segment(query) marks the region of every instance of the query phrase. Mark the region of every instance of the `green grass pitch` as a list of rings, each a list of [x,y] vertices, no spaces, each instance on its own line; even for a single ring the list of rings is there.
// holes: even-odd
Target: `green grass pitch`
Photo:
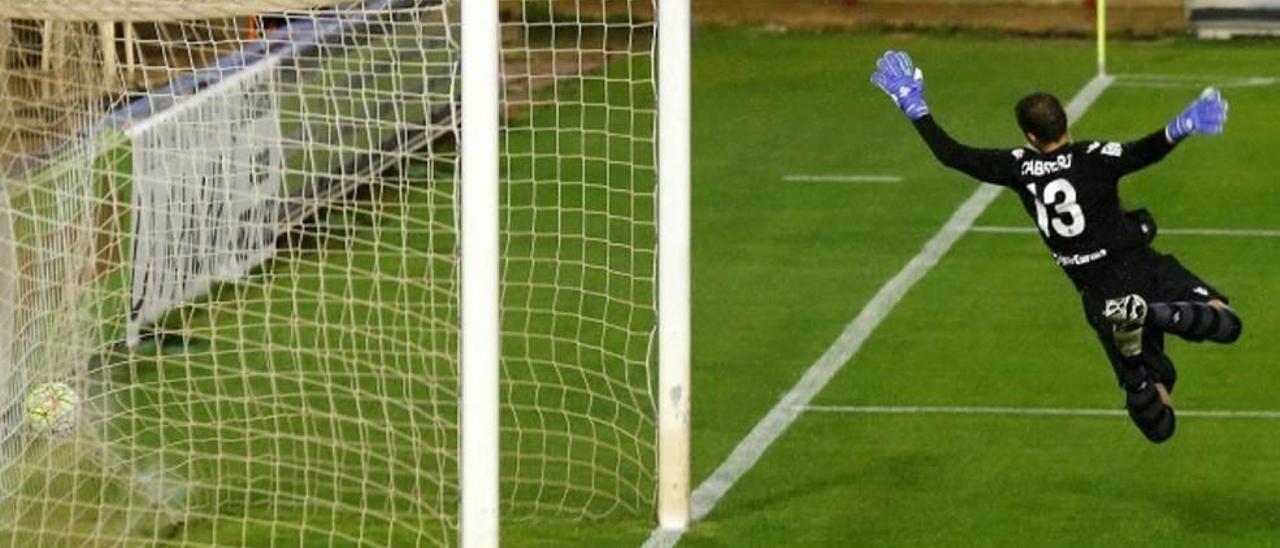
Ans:
[[[878,287],[906,263],[975,187],[961,175],[937,166],[902,115],[865,78],[878,54],[888,48],[908,50],[926,73],[926,95],[937,118],[960,140],[990,147],[1020,143],[1011,105],[1024,93],[1041,88],[1068,99],[1093,76],[1088,42],[991,38],[811,34],[779,35],[714,29],[701,34],[695,54],[695,454],[695,478],[703,479],[823,351]],[[1123,417],[868,415],[807,412],[681,544],[685,546],[1044,546],[1101,545],[1258,546],[1275,544],[1280,522],[1271,508],[1280,484],[1272,469],[1280,453],[1275,421],[1185,418],[1170,444],[1151,447]],[[905,298],[814,403],[820,405],[1067,407],[1119,409],[1122,403],[1104,356],[1082,318],[1078,297],[1033,234],[967,234]],[[1270,125],[1280,112],[1273,86],[1226,88],[1233,115],[1225,137],[1188,141],[1163,163],[1122,182],[1126,205],[1150,207],[1164,228],[1276,229],[1274,181],[1263,159],[1278,144]],[[1247,335],[1233,347],[1169,343],[1182,375],[1174,400],[1184,409],[1277,410],[1274,350],[1280,247],[1274,238],[1164,235],[1155,243],[1231,296],[1247,323]],[[1211,44],[1171,41],[1113,45],[1112,71],[1190,76],[1277,76],[1276,54],[1268,44]],[[1077,138],[1130,139],[1160,127],[1214,77],[1168,87],[1111,87],[1071,130]],[[793,173],[873,173],[905,176],[900,185],[787,184],[780,178]],[[979,225],[1031,226],[1015,197],[1006,193],[977,221]]]
[[[1039,88],[1069,98],[1093,76],[1092,42],[952,35],[785,33],[711,27],[698,29],[694,49],[694,482],[704,480],[888,279],[910,259],[973,190],[975,184],[935,163],[910,126],[866,77],[884,49],[906,49],[926,72],[926,94],[938,119],[956,137],[973,145],[1006,146],[1020,143],[1011,107],[1022,94]],[[1123,417],[880,415],[807,412],[684,540],[681,546],[1263,546],[1277,544],[1280,440],[1271,437],[1280,421],[1185,418],[1171,443],[1151,447]],[[819,405],[1056,407],[1120,409],[1121,400],[1104,357],[1081,315],[1078,298],[1033,234],[969,233],[902,301],[814,403]],[[137,382],[191,383],[172,393],[237,392],[216,415],[236,418],[224,431],[192,430],[192,442],[231,454],[269,451],[244,435],[254,419],[254,397],[269,398],[275,382],[313,383],[308,366],[354,364],[338,382],[359,381],[374,345],[355,334],[246,329],[272,325],[271,314],[322,315],[325,307],[296,309],[291,293],[395,291],[391,280],[350,282],[349,273],[374,271],[375,250],[356,247],[352,262],[283,262],[277,296],[227,286],[218,302],[248,300],[259,304],[194,312],[182,326],[195,342],[245,340],[263,368],[271,366],[271,338],[323,346],[330,336],[350,337],[330,354],[276,362],[297,368],[270,376],[249,371],[238,381],[214,380],[218,360],[232,359],[233,349],[202,348],[194,381],[164,373],[175,363],[133,368]],[[1247,324],[1244,338],[1234,347],[1169,343],[1182,377],[1174,398],[1184,409],[1279,410],[1273,353],[1280,316],[1280,238],[1162,235],[1156,243],[1230,296]],[[1225,137],[1188,141],[1164,162],[1125,181],[1126,204],[1149,207],[1164,228],[1280,229],[1274,213],[1277,194],[1265,160],[1276,146],[1277,86],[1226,88],[1233,114]],[[185,538],[255,546],[292,536],[299,543],[449,542],[449,526],[418,515],[406,530],[368,529],[353,508],[371,505],[383,512],[452,512],[448,495],[428,501],[361,499],[323,515],[339,532],[331,536],[253,523],[248,527],[190,522]],[[1178,41],[1113,44],[1111,70],[1201,77],[1280,76],[1275,49],[1266,43],[1209,44]],[[524,511],[502,523],[507,546],[638,546],[655,524],[646,500],[601,501],[602,517],[583,519]],[[1111,87],[1071,131],[1079,138],[1134,139],[1164,124],[1213,77],[1160,87]],[[373,198],[387,217],[329,217],[345,236],[334,243],[368,242],[389,222],[422,236],[452,221],[436,190]],[[430,428],[437,438],[387,436],[376,441],[387,457],[411,466],[426,452],[450,472],[448,429]],[[320,398],[308,404],[325,419],[357,412],[368,422],[399,417],[395,406]],[[415,383],[377,388],[412,400],[446,395],[453,373],[444,366]],[[903,176],[900,184],[792,183],[782,178],[799,174],[883,174]],[[1005,194],[978,220],[978,225],[1031,226],[1012,195]],[[533,163],[513,166],[543,180],[607,167]],[[264,484],[242,500],[219,502],[228,513],[270,505],[272,487]],[[330,311],[363,314],[367,321],[404,321],[405,310],[371,310],[344,303]],[[615,299],[648,302],[652,289],[599,280]],[[447,269],[429,256],[409,265],[378,263],[386,272],[404,268],[424,276]],[[604,110],[573,113],[561,123],[607,128]],[[646,259],[583,246],[587,263]],[[304,434],[337,422],[300,420],[271,426]],[[430,286],[403,288],[397,302],[432,300]],[[649,427],[641,399],[621,412],[637,427]],[[506,298],[556,308],[556,296],[523,294]],[[584,233],[610,230],[585,219],[559,219]],[[603,338],[642,360],[637,340]],[[325,433],[368,442],[360,425]],[[356,451],[334,446],[323,459],[359,458]],[[447,301],[427,316],[441,322],[451,314]],[[447,354],[451,340],[416,341]],[[230,458],[211,466],[270,466]],[[414,527],[432,531],[428,538],[397,536]],[[597,481],[647,477],[633,470]],[[432,252],[446,253],[453,241],[433,241]],[[325,479],[283,469],[321,487]],[[559,113],[543,109],[531,116],[552,121]],[[610,206],[631,209],[652,207],[644,201]],[[608,198],[584,196],[574,198],[598,206]],[[371,483],[404,480],[370,473]],[[414,177],[433,178],[426,166],[417,166]],[[652,466],[647,453],[629,467]],[[530,265],[529,277],[554,276]],[[209,417],[190,417],[187,430]],[[594,403],[567,399],[570,408]]]

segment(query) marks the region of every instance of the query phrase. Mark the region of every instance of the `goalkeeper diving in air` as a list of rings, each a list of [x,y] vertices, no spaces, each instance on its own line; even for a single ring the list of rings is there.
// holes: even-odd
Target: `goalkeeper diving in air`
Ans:
[[[1028,144],[1017,148],[988,149],[965,146],[952,139],[933,118],[925,101],[923,75],[905,52],[888,51],[879,59],[871,80],[903,110],[934,155],[943,164],[979,180],[1014,190],[1037,226],[1040,236],[1081,296],[1085,317],[1097,334],[1124,392],[1129,416],[1146,438],[1158,444],[1174,434],[1175,418],[1170,396],[1178,375],[1164,348],[1165,332],[1190,341],[1234,342],[1241,336],[1242,322],[1224,296],[1173,258],[1151,248],[1157,227],[1146,210],[1126,211],[1118,198],[1118,180],[1161,160],[1184,139],[1195,134],[1220,134],[1227,119],[1227,102],[1211,87],[1166,126],[1133,142],[1074,141],[1068,131],[1067,116],[1057,98],[1045,93],[1033,93],[1020,100],[1015,107],[1016,120]]]

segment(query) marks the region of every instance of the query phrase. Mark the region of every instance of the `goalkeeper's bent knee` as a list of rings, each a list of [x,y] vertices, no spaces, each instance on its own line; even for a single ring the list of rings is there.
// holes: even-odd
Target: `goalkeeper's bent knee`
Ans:
[[[1142,387],[1135,391],[1126,391],[1126,408],[1131,419],[1147,439],[1154,443],[1162,443],[1173,436],[1176,422],[1173,409],[1163,403],[1154,385],[1149,383],[1145,383]]]
[[[1153,303],[1149,304],[1149,321],[1155,326],[1193,341],[1209,340],[1221,343],[1233,343],[1241,336],[1243,326],[1242,321],[1232,309],[1226,306],[1215,306],[1207,303],[1192,301],[1177,301],[1179,302]]]

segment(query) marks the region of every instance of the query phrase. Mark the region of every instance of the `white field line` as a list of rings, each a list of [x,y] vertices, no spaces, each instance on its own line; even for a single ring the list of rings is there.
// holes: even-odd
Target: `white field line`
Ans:
[[[1176,81],[1193,82],[1216,81],[1233,79],[1256,78],[1269,78],[1276,77],[1276,75],[1260,75],[1256,74],[1244,76],[1240,75],[1171,74],[1163,73],[1113,73],[1112,76],[1120,80],[1145,79],[1161,81]]]
[[[1120,87],[1153,88],[1175,88],[1198,89],[1212,86],[1220,89],[1252,87],[1265,87],[1274,86],[1280,83],[1280,79],[1272,78],[1252,78],[1245,79],[1215,82],[1209,81],[1199,83],[1193,82],[1173,82],[1120,80],[1113,85]]]
[[[1213,86],[1221,88],[1242,87],[1260,87],[1277,85],[1280,81],[1279,77],[1265,76],[1217,76],[1183,75],[1136,74],[1118,74],[1113,85],[1129,87],[1188,87],[1195,88]]]
[[[790,426],[812,400],[854,355],[880,323],[911,288],[931,270],[999,194],[1002,188],[984,183],[958,208],[944,225],[898,273],[883,285],[821,357],[807,369],[801,378],[755,426],[713,473],[692,492],[692,518],[695,523],[710,513],[731,487],[755,465],[765,452]],[[1076,121],[1109,86],[1113,78],[1099,74],[1082,88],[1066,107],[1069,121]],[[679,541],[685,530],[655,528],[643,546],[647,548],[672,547]]]
[[[1188,228],[1158,228],[1158,234],[1169,235],[1210,236],[1280,238],[1280,230],[1252,229]],[[987,233],[1023,233],[1032,234],[1037,232],[1036,227],[1026,226],[975,225],[970,228],[970,232]]]
[[[1062,417],[1073,416],[1096,417],[1127,417],[1126,411],[1121,409],[1079,408],[975,406],[858,406],[836,405],[815,405],[806,407],[802,411],[814,413],[876,415],[976,415]],[[1240,419],[1280,420],[1280,411],[1258,410],[1210,410],[1176,409],[1178,418]]]
[[[824,182],[847,183],[898,183],[903,181],[903,177],[899,176],[881,175],[785,175],[782,181],[789,182]]]

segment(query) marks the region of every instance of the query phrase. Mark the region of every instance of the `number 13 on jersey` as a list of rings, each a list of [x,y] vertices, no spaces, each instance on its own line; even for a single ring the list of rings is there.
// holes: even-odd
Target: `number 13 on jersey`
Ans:
[[[1083,211],[1077,202],[1076,190],[1067,179],[1060,178],[1050,182],[1044,186],[1043,195],[1037,194],[1034,182],[1025,186],[1031,192],[1037,213],[1037,222],[1040,230],[1047,237],[1051,236],[1050,229],[1060,237],[1069,238],[1077,236],[1085,230],[1085,219]],[[1048,210],[1049,206],[1053,208],[1054,214],[1051,219]]]

